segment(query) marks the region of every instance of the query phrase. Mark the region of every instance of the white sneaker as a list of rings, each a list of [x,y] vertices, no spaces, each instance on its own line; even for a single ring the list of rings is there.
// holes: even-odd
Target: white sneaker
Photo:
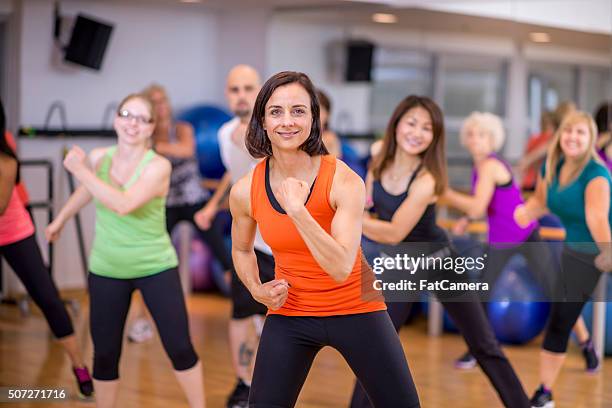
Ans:
[[[128,341],[136,343],[142,343],[147,341],[151,339],[154,335],[153,330],[149,321],[145,318],[139,318],[132,324],[128,331]]]

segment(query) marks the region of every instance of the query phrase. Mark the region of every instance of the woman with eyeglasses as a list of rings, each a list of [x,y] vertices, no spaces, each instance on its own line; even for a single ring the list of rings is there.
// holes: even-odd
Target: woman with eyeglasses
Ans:
[[[156,122],[152,137],[153,149],[168,160],[172,167],[169,190],[166,200],[166,225],[169,235],[180,221],[186,221],[192,224],[202,241],[206,243],[215,257],[221,264],[228,277],[233,267],[231,256],[225,245],[222,233],[215,218],[206,229],[202,229],[195,223],[194,218],[199,209],[203,208],[211,197],[210,192],[201,185],[195,149],[195,141],[193,128],[189,123],[174,120],[168,96],[165,89],[161,85],[153,84],[144,90],[143,94],[149,98],[155,111]],[[132,314],[136,316],[128,331],[128,339],[133,342],[140,343],[153,337],[153,330],[146,316],[142,301],[138,297],[132,306]]]
[[[175,375],[191,406],[200,408],[204,406],[204,396],[202,368],[191,342],[186,307],[177,270],[177,258],[165,226],[165,198],[168,192],[171,168],[170,163],[149,148],[151,135],[155,126],[154,110],[148,99],[140,94],[131,94],[121,102],[114,124],[118,139],[116,146],[95,149],[87,156],[78,146],[74,146],[65,157],[64,165],[81,183],[54,220],[46,229],[47,238],[51,241],[57,240],[65,222],[93,199],[96,207],[95,235],[89,262],[90,322],[94,351],[93,377],[97,392],[96,405],[101,408],[115,407],[119,383],[119,364],[124,326],[133,291],[139,289],[155,322],[163,344],[175,370]]]
[[[42,312],[54,336],[68,355],[72,364],[72,370],[77,381],[78,391],[81,397],[90,397],[93,393],[93,384],[88,370],[84,362],[72,324],[70,317],[59,295],[58,291],[44,262],[36,240],[34,224],[23,203],[17,187],[20,180],[18,157],[12,147],[8,143],[3,105],[0,100],[0,256],[6,260],[25,287],[27,292]]]
[[[293,408],[316,355],[325,346],[333,347],[343,355],[377,408],[412,408],[420,406],[416,388],[412,379],[404,353],[380,295],[363,290],[373,278],[372,270],[367,267],[360,249],[361,217],[365,203],[365,184],[348,166],[328,153],[322,141],[318,99],[313,84],[305,74],[297,72],[281,72],[268,79],[258,94],[246,138],[246,146],[253,157],[264,159],[253,170],[234,185],[230,195],[230,205],[233,217],[232,232],[233,257],[238,275],[256,300],[269,307],[257,354],[248,406],[260,408]],[[254,247],[256,227],[272,250],[275,260],[275,279],[261,284]]]

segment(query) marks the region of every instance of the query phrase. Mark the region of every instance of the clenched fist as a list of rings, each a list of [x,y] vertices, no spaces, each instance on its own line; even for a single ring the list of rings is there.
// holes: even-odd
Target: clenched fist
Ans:
[[[285,302],[287,298],[289,285],[287,281],[283,279],[275,279],[259,286],[252,294],[255,300],[263,304],[272,310],[279,310]]]
[[[281,206],[289,216],[296,214],[303,208],[309,193],[309,186],[307,182],[291,177],[289,177],[283,181],[280,186],[278,199]]]
[[[82,169],[87,167],[86,161],[87,157],[86,153],[78,146],[74,145],[66,155],[63,162],[64,166],[69,172],[74,173]]]

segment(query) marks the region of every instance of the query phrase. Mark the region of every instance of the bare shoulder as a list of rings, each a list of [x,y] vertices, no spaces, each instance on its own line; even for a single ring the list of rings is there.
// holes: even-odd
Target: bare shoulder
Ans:
[[[495,172],[496,174],[501,172],[505,173],[507,170],[505,166],[500,159],[498,159],[494,157],[490,157],[486,159],[485,159],[483,163],[481,169],[483,170],[479,171],[484,173],[489,172]]]
[[[0,153],[0,174],[5,173],[9,174],[13,174],[16,173],[17,167],[17,160],[10,156],[3,154]]]
[[[436,184],[436,180],[434,176],[427,170],[422,170],[415,179],[411,187],[411,193],[415,191],[421,192],[423,194],[434,195],[435,188]]]
[[[108,146],[104,147],[101,147],[92,149],[88,155],[89,161],[91,165],[94,169],[97,168],[100,163],[100,160],[105,156],[110,147]]]
[[[166,174],[170,174],[171,172],[171,165],[170,161],[166,158],[159,154],[155,153],[154,157],[151,160],[147,166],[147,167],[158,170],[160,172]]]
[[[346,198],[350,198],[350,200],[363,201],[365,204],[365,184],[361,177],[350,168],[347,164],[340,160],[336,160],[336,169],[333,180],[330,194],[333,202],[337,202],[337,199]]]
[[[230,206],[234,215],[234,211],[238,210],[245,213],[250,213],[250,200],[251,186],[254,170],[252,170],[237,181],[232,187],[230,191]]]
[[[342,160],[338,159],[336,161],[336,170],[334,176],[334,182],[339,181],[343,183],[347,183],[350,185],[363,185],[364,183],[360,176],[356,173],[345,163]]]

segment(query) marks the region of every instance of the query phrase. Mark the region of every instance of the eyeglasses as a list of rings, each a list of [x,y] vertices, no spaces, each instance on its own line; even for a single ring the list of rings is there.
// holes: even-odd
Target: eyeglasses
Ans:
[[[153,123],[153,119],[140,115],[135,115],[130,112],[127,110],[121,110],[117,112],[118,117],[119,117],[127,121],[129,121],[133,119],[139,124],[149,124]]]

